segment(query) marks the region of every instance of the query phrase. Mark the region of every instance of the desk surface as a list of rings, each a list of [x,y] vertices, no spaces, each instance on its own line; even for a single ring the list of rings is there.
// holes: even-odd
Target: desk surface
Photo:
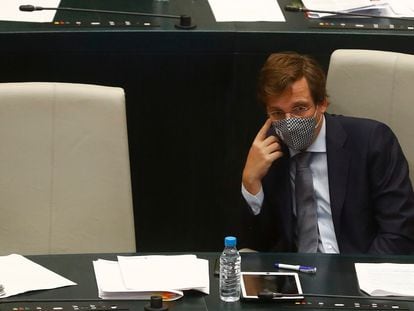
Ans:
[[[405,39],[414,35],[414,22],[397,22],[381,18],[377,19],[358,18],[354,19],[331,19],[320,29],[320,21],[305,18],[304,13],[289,12],[283,11],[287,22],[216,22],[207,0],[171,0],[167,2],[159,2],[152,0],[128,0],[118,1],[106,0],[96,1],[62,0],[59,7],[66,7],[124,11],[179,15],[185,14],[191,16],[197,28],[193,30],[183,30],[175,29],[175,20],[149,17],[139,17],[93,13],[58,11],[53,23],[31,23],[0,21],[0,39],[7,39],[7,35],[14,34],[29,34],[34,35],[33,40],[38,40],[49,34],[48,38],[54,38],[54,34],[66,35],[65,39],[71,39],[94,33],[99,33],[99,37],[92,42],[82,41],[83,49],[90,44],[96,44],[96,40],[107,41],[106,47],[121,50],[128,46],[138,50],[145,43],[145,48],[162,49],[171,50],[179,42],[178,51],[204,51],[208,50],[233,51],[235,47],[242,51],[270,51],[275,48],[275,42],[269,42],[269,38],[275,34],[290,36],[294,36],[298,47],[309,44],[323,36],[335,42],[359,43],[379,37],[386,39],[393,38],[394,42],[378,46],[396,50],[404,49],[396,38]],[[163,34],[164,39],[173,36],[175,41],[164,41],[164,45],[159,45],[153,42],[139,40],[125,44],[118,39],[115,45],[113,34],[129,37],[144,36],[150,38]],[[369,26],[375,24],[394,29],[381,29],[341,28],[332,28],[332,23],[338,25],[342,23],[349,25],[356,24]],[[60,43],[55,45],[55,49],[80,49],[79,45]],[[43,41],[31,46],[32,49],[41,49]],[[292,0],[278,0],[282,8]],[[191,38],[191,44],[182,45],[186,38]],[[30,37],[24,36],[28,47],[31,42]],[[244,42],[245,35],[251,38],[250,42]],[[124,21],[130,21],[132,25],[126,26]],[[109,21],[115,21],[115,26],[110,26]],[[101,25],[91,25],[91,22],[97,22]],[[277,46],[286,45],[283,40]],[[150,26],[144,26],[145,22],[153,24]],[[208,43],[204,42],[206,38],[210,39]],[[338,41],[338,34],[343,37]],[[29,12],[26,14],[36,14],[36,12]],[[3,45],[1,49],[10,48]],[[203,38],[198,42],[197,37]],[[351,41],[348,36],[353,36]]]
[[[203,31],[225,32],[229,31],[250,32],[292,32],[303,31],[315,33],[346,33],[348,29],[322,28],[318,27],[320,20],[307,19],[302,12],[287,12],[282,9],[287,4],[291,4],[292,0],[278,0],[287,22],[216,22],[207,0],[171,0],[163,2],[151,0],[144,0],[138,1],[130,0],[114,1],[110,0],[90,1],[86,2],[81,0],[62,0],[59,7],[65,7],[133,12],[178,15],[190,15],[197,26],[192,32]],[[75,30],[90,31],[108,30],[113,31],[153,31],[168,30],[176,32],[184,32],[174,27],[174,19],[168,19],[158,18],[84,12],[78,12],[58,11],[55,17],[55,23],[36,23],[0,22],[0,32],[29,31],[71,31]],[[342,18],[336,19],[325,19],[325,21],[340,21],[349,23],[389,25],[414,25],[413,21],[398,21],[381,18],[376,19],[362,18]],[[354,28],[354,33],[379,33],[391,35],[401,31],[406,35],[414,34],[414,30],[396,27],[392,30]],[[131,20],[133,24],[123,25],[118,22]],[[154,24],[147,26],[135,21],[144,21]],[[101,22],[92,25],[86,21]],[[117,22],[111,26],[107,21]],[[36,14],[36,12],[29,12],[26,14]]]
[[[313,265],[319,269],[315,275],[299,274],[304,293],[340,295],[365,296],[359,292],[354,266],[354,262],[381,262],[412,263],[414,260],[413,256],[383,256],[379,257],[367,256],[351,256],[316,254],[281,254],[263,253],[259,254],[242,254],[242,271],[273,271],[273,265],[274,261]],[[116,260],[116,254],[83,254],[81,255],[61,255],[27,256],[32,260],[65,277],[77,283],[77,286],[28,293],[3,299],[2,303],[21,301],[40,301],[45,300],[68,301],[72,303],[76,301],[98,301],[97,288],[93,270],[92,261],[101,258],[111,260]],[[197,257],[208,259],[210,264],[210,295],[206,295],[196,292],[186,293],[184,297],[178,301],[169,303],[171,311],[188,310],[272,310],[276,305],[280,309],[286,308],[290,309],[294,308],[321,309],[319,302],[324,302],[327,309],[332,310],[341,309],[341,307],[333,307],[333,303],[343,302],[347,305],[351,305],[355,302],[360,302],[366,305],[365,310],[374,309],[391,309],[392,305],[398,305],[400,309],[409,308],[412,303],[371,300],[316,298],[306,298],[306,305],[295,305],[291,303],[284,304],[249,302],[239,302],[231,304],[221,302],[218,295],[218,278],[212,275],[215,261],[219,253],[197,253]],[[131,310],[141,310],[147,302],[141,301],[118,302],[128,305]],[[373,308],[368,306],[374,301],[381,307]],[[5,305],[1,304],[0,310],[6,311]]]

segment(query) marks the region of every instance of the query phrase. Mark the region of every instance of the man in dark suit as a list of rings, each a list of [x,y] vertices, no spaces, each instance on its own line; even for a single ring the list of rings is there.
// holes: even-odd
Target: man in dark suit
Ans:
[[[316,244],[314,250],[320,252],[335,253],[414,254],[414,197],[409,175],[407,162],[396,137],[386,125],[372,120],[326,114],[328,105],[325,73],[312,58],[294,53],[278,53],[270,56],[262,68],[259,79],[259,97],[269,117],[258,133],[250,149],[243,172],[242,189],[243,196],[248,203],[244,246],[263,251],[310,251],[306,248],[301,248],[302,239],[308,239],[311,231],[302,231],[311,221],[311,216],[301,216],[301,193],[295,193],[295,189],[302,189],[295,183],[297,167],[295,157],[304,153],[309,154],[312,189],[316,218]]]

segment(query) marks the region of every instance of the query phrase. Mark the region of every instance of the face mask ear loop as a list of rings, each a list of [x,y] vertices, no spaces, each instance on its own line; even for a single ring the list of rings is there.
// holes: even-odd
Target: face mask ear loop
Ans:
[[[320,117],[320,118],[314,128],[316,129],[319,125],[322,119],[322,113]],[[315,117],[317,110],[315,110],[314,117]]]

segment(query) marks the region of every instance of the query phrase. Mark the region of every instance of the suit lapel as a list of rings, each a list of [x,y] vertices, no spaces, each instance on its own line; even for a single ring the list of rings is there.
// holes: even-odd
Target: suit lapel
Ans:
[[[326,137],[327,159],[328,168],[329,188],[331,208],[333,221],[338,243],[340,239],[339,234],[341,232],[340,227],[340,218],[346,193],[348,182],[348,176],[350,157],[349,151],[344,148],[347,137],[347,135],[342,126],[335,117],[325,113],[326,125]]]

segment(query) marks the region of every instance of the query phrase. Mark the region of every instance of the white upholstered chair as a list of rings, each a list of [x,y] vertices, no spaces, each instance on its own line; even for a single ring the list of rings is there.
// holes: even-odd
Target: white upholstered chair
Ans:
[[[0,254],[18,253],[24,254],[77,253],[115,252],[135,252],[135,242],[126,120],[124,91],[120,88],[91,85],[62,83],[0,83]]]
[[[343,49],[335,51],[331,56],[327,79],[327,89],[331,104],[328,111],[332,113],[369,118],[384,122],[392,129],[398,138],[409,163],[411,180],[414,182],[414,55],[383,51]]]

